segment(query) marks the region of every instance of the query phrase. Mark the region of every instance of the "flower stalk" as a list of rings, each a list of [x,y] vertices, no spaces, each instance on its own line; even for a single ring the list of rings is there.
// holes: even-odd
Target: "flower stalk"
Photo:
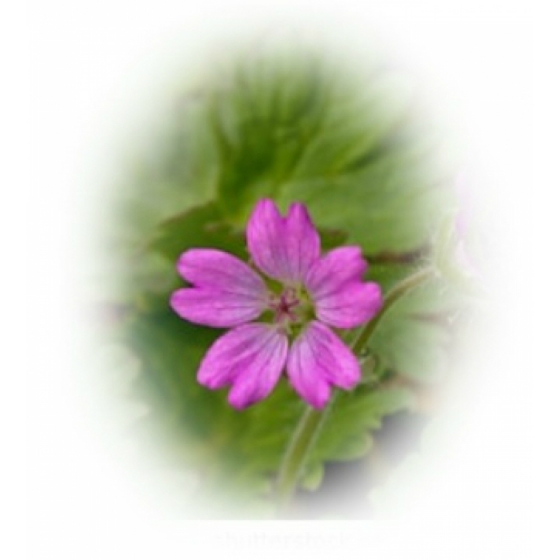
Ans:
[[[275,487],[279,517],[286,515],[292,497],[305,467],[306,462],[313,447],[339,393],[335,392],[326,408],[319,410],[307,405],[289,443],[281,463]],[[411,291],[415,289],[434,276],[436,272],[433,266],[427,266],[401,281],[388,292],[383,305],[380,310],[364,327],[352,345],[352,350],[357,356],[365,349],[368,342],[382,319],[397,301]]]
[[[303,468],[321,430],[323,424],[338,393],[336,391],[325,409],[318,410],[310,406],[306,407],[292,437],[281,465],[276,487],[279,513],[284,514],[288,508],[289,504],[297,483],[301,477]]]

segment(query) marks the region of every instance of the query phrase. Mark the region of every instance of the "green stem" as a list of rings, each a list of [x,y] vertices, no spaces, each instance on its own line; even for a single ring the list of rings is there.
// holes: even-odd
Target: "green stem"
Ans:
[[[319,434],[323,423],[327,417],[327,413],[336,397],[336,392],[326,408],[321,410],[314,409],[310,406],[306,407],[293,434],[280,467],[276,488],[279,510],[281,514],[285,513],[301,475],[309,453]]]
[[[310,452],[335,401],[338,393],[335,392],[327,406],[321,411],[308,406],[303,413],[290,441],[280,466],[276,486],[276,494],[280,514],[285,513],[295,490]],[[352,345],[353,352],[357,355],[366,347],[368,341],[382,318],[394,304],[402,297],[434,275],[434,269],[430,266],[418,271],[395,286],[388,292],[381,310],[368,322]]]

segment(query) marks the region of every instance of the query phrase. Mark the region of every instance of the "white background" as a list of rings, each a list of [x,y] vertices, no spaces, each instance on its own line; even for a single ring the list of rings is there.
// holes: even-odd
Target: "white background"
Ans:
[[[547,344],[554,345],[554,327],[541,319],[553,315],[557,291],[548,266],[556,254],[545,244],[555,224],[553,191],[559,186],[543,164],[558,158],[541,126],[549,120],[547,89],[534,89],[538,79],[556,71],[551,44],[546,49],[547,22],[551,17],[527,2],[398,0],[382,3],[353,0],[326,2],[279,0],[259,2],[217,0],[137,2],[126,0],[79,2],[57,0],[31,3],[27,14],[13,11],[4,50],[11,78],[5,87],[4,121],[10,125],[7,146],[24,148],[5,162],[3,229],[8,324],[3,415],[7,452],[4,500],[12,519],[22,519],[26,505],[29,558],[106,558],[183,557],[215,551],[233,556],[278,557],[328,553],[389,558],[551,558],[537,549],[549,541],[537,537],[536,528],[545,529],[552,515],[545,506],[557,486],[550,456],[559,439],[552,429],[560,368],[546,353]],[[224,45],[283,25],[294,26],[364,50],[381,43],[423,77],[446,119],[456,119],[484,174],[489,207],[496,209],[496,242],[502,254],[498,274],[503,283],[495,337],[488,345],[475,407],[444,459],[430,464],[437,472],[424,478],[426,488],[414,490],[414,503],[382,521],[363,523],[170,523],[155,519],[123,480],[123,474],[92,440],[74,394],[81,367],[82,326],[72,306],[80,298],[79,269],[89,256],[84,253],[84,228],[97,159],[109,131],[131,116],[123,109],[134,96],[151,96],[150,82],[165,78],[183,53],[197,66]],[[10,531],[5,544],[24,550],[18,533]],[[26,470],[20,463],[27,442]]]

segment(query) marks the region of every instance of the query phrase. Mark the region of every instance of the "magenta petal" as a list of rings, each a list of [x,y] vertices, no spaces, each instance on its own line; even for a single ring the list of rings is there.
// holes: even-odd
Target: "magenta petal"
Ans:
[[[224,252],[211,249],[191,249],[180,256],[177,267],[182,277],[194,284],[193,288],[179,289],[172,294],[170,302],[171,306],[180,317],[195,323],[215,327],[227,327],[239,325],[258,317],[267,305],[267,289],[261,277],[247,265],[235,257]]]
[[[285,226],[284,221],[273,201],[269,199],[265,199],[258,202],[248,222],[246,231],[248,248],[252,258],[259,269],[272,278],[283,280],[290,276],[290,272],[285,243]]]
[[[316,229],[313,224],[305,206],[300,203],[295,203],[290,206],[286,220],[286,248],[291,277],[290,279],[296,282],[303,281],[313,264],[319,259],[320,253],[320,238]]]
[[[258,202],[249,220],[247,227],[247,242],[250,253],[255,263],[264,273],[273,278],[285,282],[297,283],[302,281],[309,268],[320,255],[320,240],[317,232],[313,225],[305,208],[302,204],[296,203],[291,205],[286,219],[281,216],[274,202],[268,198]]]
[[[220,291],[214,288],[200,288],[199,287],[178,289],[171,295],[170,304],[173,310],[182,318],[197,324],[220,328],[236,326],[257,318],[262,312],[266,306],[266,300],[250,295]]]
[[[357,359],[348,347],[327,327],[314,320],[296,339],[291,346],[287,362],[287,372],[290,382],[298,394],[314,408],[323,408],[330,398],[330,385],[335,385],[347,390],[353,388],[360,379],[360,369]]]
[[[359,281],[346,283],[336,291],[325,296],[315,299],[315,308],[318,319],[333,327],[346,329],[358,326],[368,321],[378,312],[382,305],[382,296],[380,286],[371,282],[364,283]]]
[[[254,323],[235,328],[221,337],[212,345],[203,359],[197,375],[198,382],[213,390],[231,384],[233,384],[228,399],[232,406],[239,409],[244,408],[268,396],[276,384],[285,365],[288,346],[287,337],[270,325]]]
[[[245,263],[236,257],[222,251],[211,249],[191,249],[181,255],[177,264],[178,271],[184,279],[198,287],[205,288],[212,288],[221,291],[247,295],[257,298],[266,298],[266,287],[261,277]]]
[[[361,248],[354,246],[346,246],[332,250],[316,261],[309,271],[306,277],[306,286],[314,299],[323,297],[340,289],[342,286],[350,281],[359,281],[367,268],[367,262],[362,258]]]

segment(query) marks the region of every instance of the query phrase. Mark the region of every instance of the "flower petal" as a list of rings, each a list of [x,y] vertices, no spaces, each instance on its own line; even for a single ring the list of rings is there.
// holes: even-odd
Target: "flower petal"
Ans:
[[[318,233],[312,222],[305,206],[300,203],[294,203],[290,206],[286,220],[286,249],[290,269],[291,279],[296,282],[303,281],[312,265],[320,258],[320,238]]]
[[[219,250],[211,249],[190,249],[182,254],[178,260],[177,267],[179,274],[187,281],[198,287],[217,289],[221,291],[254,296],[262,298],[266,297],[266,287],[262,278],[244,262],[234,256]]]
[[[367,268],[367,263],[362,256],[361,249],[356,246],[346,246],[332,250],[316,261],[309,271],[306,277],[305,282],[307,288],[313,297],[317,299],[339,290],[342,286],[350,281],[359,281]]]
[[[253,260],[260,270],[271,277],[281,280],[290,275],[285,246],[285,226],[284,221],[273,201],[269,199],[265,199],[258,202],[248,222],[246,231],[248,248]]]
[[[266,300],[250,295],[220,291],[214,288],[181,288],[172,293],[169,306],[182,318],[197,324],[220,328],[237,326],[257,318],[266,307]]]
[[[198,382],[212,390],[228,385],[233,385],[228,400],[233,407],[240,409],[265,398],[275,386],[285,365],[288,347],[287,337],[275,328],[265,324],[255,323],[235,328],[221,337],[212,345],[203,359],[197,375]]]
[[[356,281],[345,284],[337,290],[323,297],[315,298],[315,309],[317,317],[326,324],[338,328],[353,328],[368,321],[378,312],[382,305],[382,298],[381,289],[377,283]]]
[[[291,346],[287,362],[287,373],[291,384],[301,397],[312,406],[316,408],[323,408],[330,398],[330,385],[335,385],[345,389],[352,389],[360,379],[360,369],[358,361],[351,351],[329,328],[317,321],[313,321],[308,326],[296,339]]]
[[[269,199],[264,199],[258,202],[249,220],[247,227],[247,242],[250,254],[258,267],[267,275],[280,281],[296,283],[302,281],[309,268],[320,255],[320,241],[319,236],[311,221],[304,205],[296,202],[290,206],[287,218],[281,216],[274,202]]]

